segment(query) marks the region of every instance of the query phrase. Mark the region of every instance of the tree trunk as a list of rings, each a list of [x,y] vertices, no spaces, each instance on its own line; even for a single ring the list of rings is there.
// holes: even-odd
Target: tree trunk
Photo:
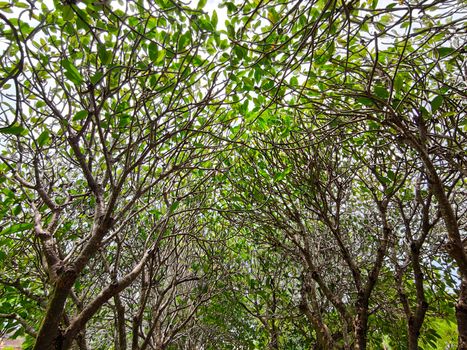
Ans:
[[[125,321],[125,308],[118,293],[114,297],[115,306],[116,310],[116,325],[117,333],[116,337],[117,345],[116,350],[127,350],[126,330]]]
[[[460,289],[458,301],[456,307],[456,314],[458,330],[459,333],[458,338],[458,349],[463,349],[461,350],[467,349],[467,277],[464,276],[462,279]]]
[[[88,350],[87,342],[86,337],[86,329],[84,328],[77,337],[76,340],[77,345],[80,350]]]
[[[268,345],[268,346],[270,350],[277,350],[279,349],[278,345],[278,341],[277,336],[276,334],[272,334],[271,337],[271,339]]]
[[[428,309],[428,304],[424,301],[420,301],[415,311],[415,314],[410,316],[408,320],[408,324],[407,328],[408,330],[408,350],[418,350],[419,348],[418,343],[420,335],[420,331],[422,327],[427,309]]]
[[[329,329],[324,322],[320,314],[312,311],[318,311],[319,307],[317,300],[315,285],[312,279],[307,279],[304,274],[302,280],[300,311],[305,314],[306,318],[311,324],[316,333],[317,343],[317,349],[330,350],[334,348],[334,342]]]
[[[43,320],[39,330],[33,350],[51,350],[62,349],[62,341],[63,343],[62,335],[59,329],[60,320],[61,320],[69,292],[74,280],[73,278],[66,278],[69,276],[64,276],[58,280],[50,300]]]
[[[412,243],[411,248],[411,256],[414,274],[414,278],[416,289],[417,300],[417,304],[414,315],[410,315],[408,322],[408,334],[409,338],[408,340],[409,350],[418,350],[418,342],[420,335],[420,331],[424,321],[426,312],[428,308],[428,304],[426,300],[424,291],[423,282],[423,273],[420,264],[420,243],[418,244]]]
[[[271,326],[269,329],[270,336],[270,340],[268,346],[270,350],[278,350],[279,348],[279,341],[278,332],[277,328],[275,324],[275,320],[273,318],[271,322]]]
[[[366,350],[367,344],[368,319],[368,301],[365,302],[361,296],[357,302],[357,307],[356,309],[357,313],[354,324],[355,334],[355,342],[356,340],[355,349],[358,350]]]
[[[417,327],[414,327],[414,321],[412,317],[410,320],[409,318],[408,329],[408,349],[411,350],[418,350],[418,342],[420,334],[419,329],[417,331]]]

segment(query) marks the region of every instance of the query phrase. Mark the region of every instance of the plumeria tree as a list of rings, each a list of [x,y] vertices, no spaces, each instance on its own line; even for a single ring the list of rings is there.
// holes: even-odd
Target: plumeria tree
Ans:
[[[371,146],[370,155],[379,150],[385,158],[394,159],[383,148],[384,143],[405,152],[406,161],[418,166],[432,194],[431,205],[438,210],[445,229],[444,251],[457,266],[461,282],[456,309],[460,348],[466,346],[465,270],[466,254],[464,247],[465,208],[458,200],[465,197],[465,153],[462,146],[465,142],[465,5],[458,2],[403,1],[386,3],[354,1],[264,2],[245,1],[231,2],[224,3],[232,17],[227,24],[227,32],[240,61],[239,68],[244,77],[237,80],[245,96],[254,106],[246,116],[259,129],[279,128],[275,135],[287,135],[294,127],[303,130],[303,138],[314,142],[344,133],[355,146]],[[378,169],[378,164],[369,159],[367,166],[385,188],[384,193],[393,197],[401,185],[401,181],[392,169]],[[274,138],[271,147],[292,147],[289,141],[283,145]],[[348,146],[339,140],[341,152]],[[378,144],[373,141],[376,136],[381,140]],[[362,341],[360,348],[366,347]],[[283,157],[275,156],[276,161]]]
[[[12,336],[27,335],[24,347],[34,349],[104,348],[125,349],[239,349],[280,348],[361,349],[392,346],[411,349],[453,346],[467,348],[467,280],[466,223],[465,4],[458,1],[362,1],[350,0],[185,2],[176,0],[84,1],[11,1],[0,2],[0,272],[0,328]]]
[[[163,244],[166,240],[176,240],[182,228],[172,229],[175,220],[183,223],[199,211],[206,182],[217,170],[216,157],[225,145],[217,135],[225,134],[228,123],[218,119],[227,81],[218,57],[222,52],[219,36],[215,31],[215,20],[201,11],[162,2],[155,4],[138,1],[121,4],[57,1],[52,4],[40,2],[3,5],[2,12],[10,10],[18,14],[14,21],[3,19],[3,37],[11,41],[2,62],[6,65],[2,82],[5,93],[2,99],[2,175],[4,203],[16,202],[14,211],[5,210],[2,221],[6,224],[1,236],[7,243],[3,249],[5,285],[14,288],[26,298],[33,297],[22,292],[32,285],[41,302],[34,306],[26,329],[35,339],[34,349],[69,349],[75,339],[80,348],[86,348],[86,324],[112,299],[120,328],[125,326],[125,302],[120,294],[137,280],[159,255],[171,254],[173,243]],[[119,334],[118,348],[125,349],[126,334]],[[23,317],[13,312],[10,320],[23,322]],[[30,273],[22,279],[24,260]],[[184,279],[170,274],[169,279],[181,283]],[[207,51],[216,48],[218,54],[210,56]],[[195,220],[189,228],[197,232]],[[14,311],[23,304],[10,306]]]

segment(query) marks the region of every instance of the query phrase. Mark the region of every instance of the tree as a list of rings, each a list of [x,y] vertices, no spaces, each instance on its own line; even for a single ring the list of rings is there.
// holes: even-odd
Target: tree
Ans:
[[[274,3],[243,1],[239,3],[225,2],[233,18],[226,24],[231,41],[240,47],[252,47],[245,56],[244,74],[260,83],[258,98],[254,100],[258,123],[273,123],[267,115],[270,110],[288,109],[291,115],[301,114],[310,121],[314,137],[325,136],[339,129],[347,130],[355,135],[377,133],[389,143],[408,147],[415,152],[411,155],[421,161],[439,208],[449,242],[445,248],[458,267],[462,283],[456,308],[460,348],[465,347],[467,332],[464,326],[467,319],[465,312],[465,270],[466,254],[460,229],[464,220],[461,214],[456,213],[458,206],[456,196],[448,189],[460,186],[465,180],[465,156],[460,145],[465,143],[465,115],[462,101],[465,53],[462,29],[464,5],[456,2],[413,2],[392,3],[380,8],[376,0],[364,5],[359,2],[325,1]],[[250,90],[246,78],[242,90]]]
[[[223,1],[215,12],[202,0],[195,5],[173,0],[10,2],[0,3],[0,109],[0,273],[0,325],[15,337],[27,333],[26,349],[98,348],[135,349],[209,348],[230,349],[280,348],[363,349],[393,344],[410,349],[441,346],[451,341],[452,320],[456,323],[459,349],[467,347],[467,253],[465,249],[466,208],[465,37],[465,5],[456,1],[400,1],[381,4],[376,1]]]
[[[161,239],[175,217],[189,215],[197,211],[196,206],[181,212],[182,205],[203,188],[203,184],[216,170],[215,155],[224,147],[218,137],[227,126],[216,118],[226,80],[218,70],[221,66],[215,58],[206,58],[205,37],[215,29],[210,18],[197,10],[130,1],[122,8],[90,2],[62,4],[56,0],[53,11],[43,2],[22,11],[15,22],[5,21],[9,28],[3,35],[14,40],[10,51],[19,50],[22,72],[5,76],[12,88],[5,96],[15,103],[4,102],[5,125],[1,130],[5,146],[2,157],[3,188],[13,191],[12,200],[21,204],[2,221],[20,223],[8,225],[3,232],[12,246],[15,239],[20,240],[30,259],[36,259],[37,278],[32,282],[42,286],[41,299],[46,300],[38,315],[42,320],[37,332],[34,349],[69,348],[74,340],[83,348],[85,325],[113,297],[116,309],[120,307],[120,293],[131,285],[158,254]],[[210,45],[219,49],[220,41],[211,40]],[[90,279],[85,278],[91,271],[100,271]],[[14,3],[14,10],[26,4]],[[32,18],[32,24],[26,23],[25,16]],[[119,346],[124,349],[123,334]],[[80,282],[91,283],[83,288]],[[14,269],[10,276],[21,272]]]

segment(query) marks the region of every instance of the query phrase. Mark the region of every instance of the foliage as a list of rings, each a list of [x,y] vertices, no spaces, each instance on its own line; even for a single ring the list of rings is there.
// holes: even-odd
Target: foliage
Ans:
[[[387,2],[351,0],[270,1],[256,0],[222,1],[214,11],[206,0],[195,3],[168,0],[96,1],[11,1],[0,2],[0,141],[0,330],[15,337],[26,335],[25,349],[231,349],[440,348],[467,347],[466,171],[465,62],[466,4],[457,0]]]

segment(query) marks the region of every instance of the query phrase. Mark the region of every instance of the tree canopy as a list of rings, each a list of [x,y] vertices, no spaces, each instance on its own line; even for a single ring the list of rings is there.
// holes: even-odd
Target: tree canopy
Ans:
[[[68,349],[162,350],[177,349],[467,349],[467,155],[466,80],[467,6],[461,0],[236,0],[185,2],[176,0],[84,1],[0,1],[0,336],[25,337],[24,348],[37,350]]]

